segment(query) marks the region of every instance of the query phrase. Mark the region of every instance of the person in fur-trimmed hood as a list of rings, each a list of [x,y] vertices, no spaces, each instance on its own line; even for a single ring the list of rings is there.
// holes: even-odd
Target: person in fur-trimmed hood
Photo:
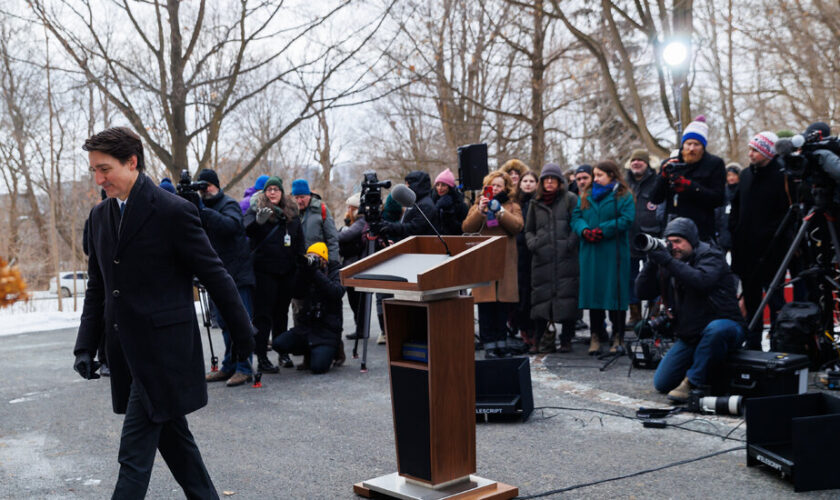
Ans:
[[[280,178],[272,175],[265,183],[264,190],[254,194],[251,199],[251,206],[244,217],[245,228],[251,244],[256,282],[254,301],[254,325],[258,331],[256,338],[256,352],[258,360],[258,370],[264,373],[276,373],[280,370],[268,360],[267,347],[269,335],[272,330],[278,335],[287,330],[289,309],[296,275],[298,256],[305,254],[304,237],[299,218],[297,204],[292,198],[286,196]],[[288,358],[282,362],[290,363]]]

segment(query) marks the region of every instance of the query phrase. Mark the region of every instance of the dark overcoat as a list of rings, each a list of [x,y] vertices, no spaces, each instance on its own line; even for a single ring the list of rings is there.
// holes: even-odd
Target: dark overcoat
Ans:
[[[109,198],[97,205],[90,213],[88,283],[80,326],[74,352],[95,352],[100,340],[104,335],[109,366],[113,408],[116,413],[125,413],[132,383],[136,384],[144,408],[152,421],[161,422],[193,412],[207,404],[204,357],[193,297],[193,275],[205,286],[229,328],[235,343],[252,335],[252,327],[235,284],[212,247],[202,227],[196,207],[179,196],[166,192],[140,173],[129,195],[121,223],[117,201]]]
[[[531,318],[559,322],[578,318],[579,263],[578,258],[578,237],[572,229],[571,218],[578,201],[576,194],[567,191],[562,183],[560,189],[551,205],[547,205],[542,200],[535,198],[530,202],[524,231],[528,248],[532,252],[531,267]]]

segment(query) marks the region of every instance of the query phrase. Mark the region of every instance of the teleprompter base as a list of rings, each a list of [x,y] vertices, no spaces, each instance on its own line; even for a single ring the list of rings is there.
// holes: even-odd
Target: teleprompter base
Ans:
[[[395,498],[406,500],[441,500],[445,499],[458,500],[507,500],[518,496],[518,488],[473,475],[467,480],[438,489],[407,481],[396,472],[354,484],[354,493],[368,498],[375,497]]]

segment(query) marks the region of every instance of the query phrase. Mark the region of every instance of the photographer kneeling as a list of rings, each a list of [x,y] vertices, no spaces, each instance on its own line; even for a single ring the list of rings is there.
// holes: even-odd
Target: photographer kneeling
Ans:
[[[316,242],[310,246],[299,268],[294,297],[302,300],[295,327],[281,334],[273,341],[272,348],[282,356],[290,353],[304,356],[304,363],[297,369],[310,369],[314,374],[327,373],[338,352],[343,319],[342,312],[342,300],[344,289],[340,282],[339,272],[341,267],[340,263],[328,260],[328,252],[325,242]]]
[[[659,364],[654,377],[654,386],[659,392],[667,393],[670,400],[681,403],[687,402],[691,390],[706,384],[708,368],[725,360],[728,352],[739,348],[744,339],[745,331],[736,296],[736,280],[728,266],[720,249],[699,240],[697,226],[690,219],[679,217],[667,224],[664,234],[668,241],[667,249],[660,245],[648,252],[648,260],[635,283],[636,294],[640,299],[650,300],[662,295],[674,334],[677,340]]]

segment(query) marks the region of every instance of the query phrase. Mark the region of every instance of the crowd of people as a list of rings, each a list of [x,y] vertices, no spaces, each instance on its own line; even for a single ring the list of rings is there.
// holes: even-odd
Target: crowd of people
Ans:
[[[481,234],[507,237],[507,259],[502,279],[471,291],[478,307],[478,335],[486,359],[533,353],[572,352],[576,330],[589,328],[589,355],[623,350],[625,332],[637,326],[647,310],[668,316],[678,343],[659,370],[655,387],[679,400],[693,387],[704,384],[706,366],[721,359],[728,347],[743,344],[750,349],[760,349],[763,324],[746,331],[791,239],[790,233],[769,244],[793,200],[775,150],[777,133],[759,132],[748,144],[749,168],[725,161],[708,151],[708,126],[701,115],[686,127],[679,149],[661,162],[644,149],[633,149],[620,165],[611,160],[582,164],[565,172],[554,162],[533,168],[513,158],[485,176],[482,188],[468,200],[448,167],[433,179],[425,171],[410,172],[403,181],[416,195],[416,204],[404,210],[389,195],[381,208],[383,217],[371,227],[359,209],[361,201],[358,193],[347,199],[343,226],[338,230],[328,207],[303,178],[292,181],[288,195],[280,178],[261,175],[239,203],[222,192],[216,172],[204,169],[197,178],[206,184],[195,201],[210,240],[233,277],[256,328],[256,370],[276,374],[283,367],[295,367],[290,354],[305,355],[301,367],[320,374],[345,361],[340,306],[345,291],[356,322],[346,338],[361,339],[361,293],[341,287],[337,270],[369,254],[371,241],[389,244],[413,235]],[[220,371],[207,374],[207,381],[225,381],[232,386],[251,380],[251,363],[230,360],[230,336],[214,307],[214,316],[223,330],[227,351]],[[641,233],[668,240],[668,248],[647,252],[632,243]],[[775,294],[770,303],[772,319],[783,304],[782,294]],[[381,300],[389,296],[376,294],[377,316],[382,328]],[[827,136],[831,130],[819,123],[811,127]],[[278,353],[277,365],[268,358],[271,348]],[[643,310],[642,299],[654,307]],[[291,305],[293,325],[288,324]],[[581,320],[588,311],[588,325]]]

